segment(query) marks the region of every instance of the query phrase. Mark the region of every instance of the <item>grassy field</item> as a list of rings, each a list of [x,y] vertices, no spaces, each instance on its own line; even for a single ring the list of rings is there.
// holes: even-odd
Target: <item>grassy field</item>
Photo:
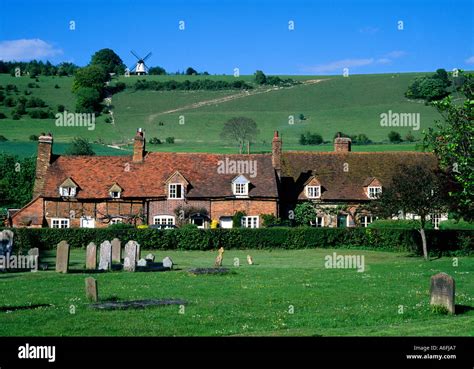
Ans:
[[[84,250],[72,250],[70,264],[75,272],[63,276],[52,271],[32,273],[0,273],[0,336],[103,336],[225,336],[242,335],[275,336],[425,336],[474,336],[474,257],[459,258],[459,266],[453,267],[451,258],[442,258],[424,262],[421,258],[403,254],[371,251],[313,249],[309,250],[247,251],[231,250],[225,252],[224,266],[232,269],[232,274],[216,276],[207,275],[195,276],[186,273],[189,267],[212,267],[216,252],[182,251],[155,252],[159,260],[168,254],[175,261],[177,270],[169,272],[141,273],[112,272],[92,274],[84,272],[85,254]],[[91,275],[98,279],[100,299],[131,300],[153,298],[180,298],[188,302],[182,315],[178,306],[155,307],[139,310],[113,311],[96,311],[89,308],[84,295],[84,278]],[[429,304],[429,276],[441,271],[454,276],[456,283],[456,301],[459,314],[452,316],[439,315],[431,311]],[[334,251],[340,254],[364,254],[366,270],[360,273],[355,270],[324,268],[324,257]],[[30,304],[53,304],[31,310],[8,310],[7,306],[24,306]],[[42,257],[54,270],[54,255],[50,252]],[[245,263],[247,253],[253,256],[256,265],[250,266]],[[233,267],[234,258],[240,258],[241,267]]]
[[[353,134],[365,133],[370,139],[383,145],[354,147],[358,151],[415,150],[415,144],[387,145],[387,135],[393,127],[380,127],[380,114],[389,112],[420,113],[421,127],[417,132],[408,127],[394,129],[404,136],[409,132],[420,139],[421,131],[433,125],[435,120],[441,118],[435,109],[422,103],[406,99],[403,94],[411,81],[424,73],[356,75],[345,78],[341,76],[291,76],[305,83],[287,88],[258,87],[248,93],[236,91],[135,91],[132,86],[138,78],[163,81],[169,79],[198,79],[233,80],[233,76],[172,76],[120,77],[130,88],[113,96],[112,102],[115,120],[115,124],[105,123],[105,114],[97,117],[95,130],[88,130],[84,127],[56,127],[53,119],[34,119],[24,116],[19,120],[11,120],[11,109],[0,105],[0,111],[6,114],[8,118],[0,120],[0,132],[12,142],[27,143],[29,135],[44,132],[53,132],[56,142],[68,142],[73,136],[82,136],[94,141],[100,140],[107,144],[129,142],[137,127],[145,128],[148,137],[157,137],[164,141],[165,137],[175,137],[175,145],[148,145],[151,151],[189,151],[236,152],[236,147],[222,141],[219,135],[225,121],[236,116],[245,116],[256,120],[260,132],[251,148],[252,152],[269,151],[274,129],[281,131],[286,150],[332,150],[332,145],[312,146],[301,146],[298,142],[299,135],[307,131],[320,133],[326,141],[331,141],[337,131]],[[74,111],[75,99],[71,91],[72,77],[39,77],[39,82],[27,77],[17,78],[2,74],[0,78],[0,85],[17,84],[20,96],[27,90],[34,96],[42,98],[55,111],[58,104],[64,105],[68,111]],[[238,78],[251,83],[253,76],[242,76]],[[38,83],[39,88],[27,88],[30,82]],[[305,120],[299,121],[299,114],[306,116]],[[294,123],[290,124],[289,115],[294,116]]]

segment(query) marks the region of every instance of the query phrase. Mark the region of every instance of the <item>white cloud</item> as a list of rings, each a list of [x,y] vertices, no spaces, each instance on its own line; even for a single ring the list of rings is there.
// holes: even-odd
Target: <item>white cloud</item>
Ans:
[[[379,28],[375,27],[367,26],[360,29],[359,28],[359,33],[368,34],[374,34],[378,32],[379,30]]]
[[[386,58],[398,58],[403,56],[407,54],[405,51],[398,50],[390,52],[385,55]]]
[[[0,41],[0,60],[9,61],[26,61],[34,59],[42,59],[59,55],[64,52],[60,49],[56,48],[52,45],[40,39],[17,39],[19,40]]]
[[[376,63],[379,64],[387,64],[391,63],[392,60],[388,58],[380,58],[376,60]]]
[[[465,63],[470,64],[474,64],[474,56],[473,56],[469,57],[469,58],[465,60]]]
[[[302,68],[303,72],[320,73],[324,73],[338,71],[338,70],[342,72],[342,68],[347,68],[363,66],[373,64],[374,60],[373,57],[369,59],[346,59],[332,62],[327,64],[323,64],[312,66],[307,66]]]

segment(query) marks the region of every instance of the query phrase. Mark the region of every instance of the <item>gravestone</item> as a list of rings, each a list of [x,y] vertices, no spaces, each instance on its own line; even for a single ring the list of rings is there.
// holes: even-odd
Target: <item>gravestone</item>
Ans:
[[[97,266],[97,247],[95,243],[91,242],[92,243],[89,243],[86,249],[86,269],[91,270],[95,270]]]
[[[150,254],[146,255],[145,260],[148,262],[154,262],[155,258],[155,257],[152,253],[148,253]]]
[[[249,265],[253,265],[253,258],[249,255],[247,255],[247,261]]]
[[[99,253],[100,257],[99,262],[99,270],[110,270],[112,265],[112,246],[110,242],[109,241],[105,241],[100,245],[100,249]]]
[[[98,301],[98,297],[97,280],[91,277],[89,277],[85,279],[86,297],[89,301],[93,302],[97,302]]]
[[[112,248],[112,262],[115,263],[120,263],[121,261],[121,242],[118,238],[114,238],[111,242]]]
[[[70,252],[70,248],[69,244],[65,241],[63,240],[57,245],[56,256],[56,272],[64,273],[68,273],[68,268]]]
[[[124,253],[124,269],[125,271],[134,272],[136,268],[137,256],[137,247],[138,243],[134,241],[128,241],[125,246]]]
[[[163,267],[167,268],[172,269],[173,265],[173,262],[171,258],[167,256],[168,257],[165,257],[162,261]]]
[[[140,260],[141,258],[141,250],[140,243],[139,245],[136,241],[137,249],[136,260]]]
[[[224,250],[223,246],[218,249],[218,255],[215,260],[215,267],[221,267],[222,265]]]
[[[32,264],[37,266],[30,270],[35,273],[38,269],[39,259],[39,248],[30,248],[32,249],[28,250],[28,255]]]
[[[449,313],[454,314],[455,312],[455,282],[452,277],[445,273],[439,273],[431,277],[430,296],[430,305],[439,305],[445,307]]]
[[[137,266],[140,267],[145,267],[147,266],[147,262],[146,259],[140,259],[139,261],[138,259]]]

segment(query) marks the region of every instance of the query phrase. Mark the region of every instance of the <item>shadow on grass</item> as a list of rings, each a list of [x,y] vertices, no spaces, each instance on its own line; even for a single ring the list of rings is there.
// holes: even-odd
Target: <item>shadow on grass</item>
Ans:
[[[33,305],[14,306],[0,306],[0,311],[7,311],[26,310],[35,309],[41,307],[50,307],[54,305],[48,304],[31,304]]]
[[[474,310],[474,307],[466,305],[455,305],[455,315],[465,314],[466,313],[470,311]]]

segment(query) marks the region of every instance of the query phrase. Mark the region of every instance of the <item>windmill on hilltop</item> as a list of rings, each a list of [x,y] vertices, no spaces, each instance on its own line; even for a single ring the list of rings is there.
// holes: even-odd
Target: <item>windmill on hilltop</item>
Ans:
[[[145,62],[152,54],[150,51],[144,58],[139,57],[132,49],[131,54],[137,58],[137,61],[135,65],[129,69],[131,72],[137,75],[145,75],[148,73],[148,69],[149,69]]]

